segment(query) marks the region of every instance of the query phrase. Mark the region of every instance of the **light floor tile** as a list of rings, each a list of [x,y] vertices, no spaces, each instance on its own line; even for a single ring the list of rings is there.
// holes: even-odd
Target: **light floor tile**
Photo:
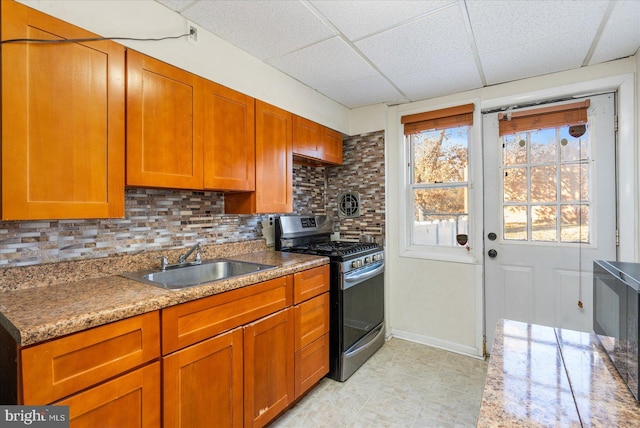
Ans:
[[[350,378],[345,382],[338,382],[325,378],[295,406],[275,421],[272,426],[278,428],[347,427],[351,428],[388,427],[475,427],[480,407],[487,369],[486,361],[399,339],[393,337]]]

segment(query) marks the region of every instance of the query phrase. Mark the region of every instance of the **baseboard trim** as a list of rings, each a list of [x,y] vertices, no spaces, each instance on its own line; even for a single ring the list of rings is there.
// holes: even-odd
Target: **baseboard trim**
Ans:
[[[431,337],[396,329],[391,329],[389,339],[393,337],[430,346],[452,352],[478,359],[485,359],[482,355],[482,351],[476,348]]]

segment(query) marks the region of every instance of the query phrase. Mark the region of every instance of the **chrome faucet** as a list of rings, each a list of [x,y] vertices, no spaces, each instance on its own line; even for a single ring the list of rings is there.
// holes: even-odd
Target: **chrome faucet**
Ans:
[[[193,264],[201,264],[201,257],[200,252],[202,248],[200,243],[196,244],[190,248],[188,252],[179,256],[179,265],[183,265],[186,264],[186,261],[189,256],[195,251],[196,251],[196,255],[194,261],[190,263]]]

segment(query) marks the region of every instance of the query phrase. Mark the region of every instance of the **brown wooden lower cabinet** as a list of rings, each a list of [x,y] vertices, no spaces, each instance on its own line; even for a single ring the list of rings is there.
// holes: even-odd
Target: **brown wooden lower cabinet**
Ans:
[[[244,379],[245,401],[244,406],[245,418],[244,423],[245,427],[264,426],[287,407],[294,399],[294,316],[292,308],[288,308],[250,324],[244,327]]]
[[[295,398],[297,399],[323,378],[329,371],[329,334],[327,333],[302,349],[295,354]]]
[[[53,405],[70,406],[70,427],[75,428],[116,427],[126,427],[155,428],[160,426],[161,405],[160,400],[160,362],[155,362],[102,384],[57,402]]]
[[[328,265],[309,270],[129,318],[32,346],[21,348],[9,334],[0,329],[0,365],[3,377],[0,387],[1,404],[70,405],[71,427],[242,427],[265,426],[320,380],[328,371],[328,338],[329,320]],[[294,307],[294,288],[297,299]]]
[[[178,351],[163,358],[163,393],[164,427],[180,427],[184,428],[207,427],[242,427],[243,420],[243,328],[238,328]]]

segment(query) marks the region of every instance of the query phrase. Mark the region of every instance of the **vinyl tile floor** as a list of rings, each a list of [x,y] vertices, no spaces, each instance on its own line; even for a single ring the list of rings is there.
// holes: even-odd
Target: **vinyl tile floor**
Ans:
[[[350,427],[475,427],[481,403],[488,363],[482,360],[399,339],[393,337],[351,377],[343,383],[325,378],[294,407],[277,419],[271,426],[276,428]]]

